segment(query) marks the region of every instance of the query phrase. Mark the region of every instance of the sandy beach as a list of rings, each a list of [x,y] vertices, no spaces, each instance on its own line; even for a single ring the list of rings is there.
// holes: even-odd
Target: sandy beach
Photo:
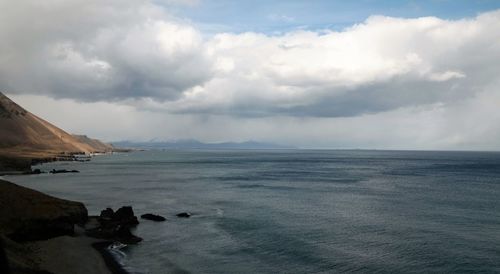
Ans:
[[[63,236],[48,240],[32,243],[32,247],[35,252],[35,258],[39,260],[39,268],[55,274],[86,274],[90,273],[103,274],[109,274],[113,273],[108,269],[102,255],[91,245],[101,241],[81,235],[75,237],[67,236]]]
[[[85,236],[78,233],[80,235],[70,236],[62,236],[42,241],[38,241],[25,243],[17,243],[6,238],[3,239],[6,254],[9,265],[10,273],[34,273],[44,271],[55,274],[86,274],[90,273],[101,274],[124,273],[121,269],[118,269],[116,263],[111,262],[111,267],[115,266],[113,270],[108,268],[105,260],[102,255],[93,245],[106,244],[106,242]],[[109,260],[112,256],[108,253]]]

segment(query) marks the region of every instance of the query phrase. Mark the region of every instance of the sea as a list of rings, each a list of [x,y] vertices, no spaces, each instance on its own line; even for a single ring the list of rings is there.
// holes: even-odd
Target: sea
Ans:
[[[107,207],[115,209],[131,204],[137,216],[149,212],[167,217],[165,223],[142,220],[133,233],[143,238],[143,242],[113,250],[114,255],[129,273],[500,273],[500,152],[484,152],[342,150],[157,150],[97,156],[90,162],[57,162],[37,166],[46,171],[53,169],[77,169],[81,173],[8,176],[8,180],[58,197],[84,202],[92,216]],[[191,218],[177,218],[176,213],[191,212]]]

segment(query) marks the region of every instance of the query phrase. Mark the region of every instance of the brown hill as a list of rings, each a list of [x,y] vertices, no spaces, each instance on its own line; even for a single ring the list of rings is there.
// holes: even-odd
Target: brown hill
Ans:
[[[73,137],[77,139],[80,142],[88,145],[94,149],[93,153],[94,152],[108,152],[114,150],[114,147],[110,144],[105,143],[97,139],[89,138],[88,136],[84,135],[73,135]]]
[[[80,136],[72,135],[29,112],[11,100],[0,92],[0,158],[28,158],[35,159],[40,158],[55,157],[59,155],[78,153],[108,152],[112,150],[112,146],[84,136]]]

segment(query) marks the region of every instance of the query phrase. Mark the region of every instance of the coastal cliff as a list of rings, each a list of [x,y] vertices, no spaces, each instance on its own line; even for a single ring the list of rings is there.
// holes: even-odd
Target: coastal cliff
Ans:
[[[0,273],[110,273],[104,260],[99,253],[91,245],[102,241],[86,237],[76,225],[85,223],[88,217],[86,208],[82,203],[56,198],[0,179]]]
[[[111,231],[107,234],[100,231],[108,232],[100,224],[92,230],[94,237],[88,235],[86,226],[89,220],[87,209],[82,203],[56,198],[0,179],[0,274],[32,273],[55,274],[124,273],[105,250],[110,241],[117,239],[137,243],[142,239],[131,234],[128,226],[124,226],[118,220],[114,226],[105,227]],[[38,163],[62,160],[88,160],[87,155],[94,153],[106,153],[116,150],[113,146],[83,135],[72,135],[31,113],[0,93],[0,175],[9,174],[32,173],[31,166]]]
[[[31,113],[14,102],[0,91],[0,173],[19,172],[24,172],[30,169],[31,164],[39,162],[51,161],[59,159],[71,159],[72,155],[79,154],[84,154],[113,151],[113,146],[88,137],[84,135],[72,135]]]
[[[34,190],[23,187],[17,185],[6,181],[0,180],[0,233],[16,241],[20,242],[36,240],[43,240],[58,236],[74,234],[74,224],[83,224],[87,221],[88,215],[87,210],[82,203],[65,200],[53,197]]]

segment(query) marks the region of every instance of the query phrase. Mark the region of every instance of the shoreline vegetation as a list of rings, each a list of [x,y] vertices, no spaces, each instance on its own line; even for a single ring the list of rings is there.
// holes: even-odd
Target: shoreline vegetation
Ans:
[[[130,228],[140,223],[130,207],[122,207],[115,212],[110,209],[103,210],[100,216],[89,216],[86,208],[82,203],[56,198],[31,189],[20,186],[0,179],[0,273],[13,274],[21,273],[58,274],[110,273],[117,274],[127,273],[108,250],[109,246],[116,242],[131,244],[137,243],[143,239],[131,234]]]

